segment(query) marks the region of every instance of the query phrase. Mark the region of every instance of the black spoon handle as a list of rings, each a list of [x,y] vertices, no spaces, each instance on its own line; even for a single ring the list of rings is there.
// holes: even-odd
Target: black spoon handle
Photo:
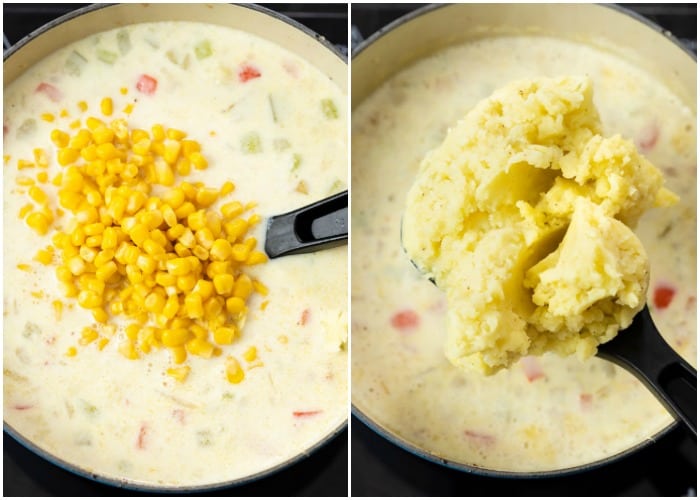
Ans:
[[[284,214],[273,216],[268,219],[265,246],[265,253],[271,258],[294,254],[304,253],[326,249],[344,244],[348,237],[348,194],[347,190],[296,210]]]
[[[691,366],[668,345],[655,327],[647,306],[635,316],[632,324],[624,331],[619,333],[614,339],[598,347],[598,356],[616,363],[634,373],[655,395],[671,414],[679,418],[696,436],[697,420],[697,374],[695,369]]]

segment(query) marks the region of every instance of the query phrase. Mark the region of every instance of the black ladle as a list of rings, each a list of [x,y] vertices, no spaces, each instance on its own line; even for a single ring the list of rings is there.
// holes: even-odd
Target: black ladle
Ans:
[[[681,356],[666,343],[653,322],[647,305],[642,309],[635,317],[631,325],[610,341],[598,346],[597,356],[601,358],[615,363],[632,373],[650,390],[672,415],[684,423],[697,436],[697,372]],[[424,273],[412,259],[411,264],[420,272]],[[428,278],[432,283],[436,284],[433,278]]]
[[[348,236],[348,194],[347,190],[301,208],[283,214],[270,217],[267,221],[267,225],[265,241],[265,251],[269,258],[275,258],[288,255],[312,252],[346,244]]]
[[[697,436],[697,371],[666,343],[654,324],[647,305],[636,315],[631,325],[610,341],[599,345],[597,356],[617,364],[631,372],[650,390],[672,415],[679,419]]]

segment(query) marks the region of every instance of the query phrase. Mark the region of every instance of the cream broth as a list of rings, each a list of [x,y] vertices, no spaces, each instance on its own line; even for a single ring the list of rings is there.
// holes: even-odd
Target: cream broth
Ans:
[[[49,453],[88,472],[115,480],[148,485],[185,486],[208,485],[258,473],[295,457],[343,425],[347,417],[347,254],[345,248],[282,258],[249,269],[251,275],[269,288],[268,296],[253,295],[241,337],[212,360],[190,355],[191,375],[182,383],[164,374],[173,363],[166,348],[130,361],[117,351],[124,325],[101,352],[93,345],[77,345],[83,326],[97,326],[90,312],[60,294],[53,266],[44,266],[31,259],[37,250],[51,243],[51,233],[39,237],[17,215],[28,200],[26,189],[16,184],[17,176],[35,176],[37,169],[17,170],[17,159],[31,159],[33,148],[41,147],[50,152],[49,179],[61,171],[49,133],[56,128],[68,131],[71,121],[91,115],[100,117],[100,99],[108,95],[114,99],[114,118],[126,117],[130,127],[147,129],[157,123],[184,131],[200,143],[210,168],[192,173],[188,178],[217,188],[230,179],[235,185],[234,199],[258,202],[254,212],[266,217],[295,209],[344,189],[347,183],[346,96],[318,70],[291,52],[244,32],[200,23],[169,22],[134,25],[92,36],[60,50],[34,66],[4,90],[4,187],[4,419],[17,433]],[[242,364],[246,379],[235,385],[226,381],[223,359],[229,354],[239,358],[252,346],[257,347],[258,361]],[[156,90],[137,87],[143,73],[157,80]],[[67,305],[58,321],[51,303],[58,298]],[[58,202],[49,182],[43,185],[54,208]],[[264,222],[254,230],[261,249],[264,238]],[[79,346],[75,358],[64,355],[71,346]],[[84,99],[89,109],[82,114],[76,104]],[[250,133],[257,134],[258,144],[250,150]],[[56,117],[52,124],[39,117],[48,112]],[[131,103],[134,109],[128,117],[122,110]],[[17,268],[18,264],[30,264],[29,272]]]
[[[696,117],[693,111],[649,75],[616,56],[588,46],[546,37],[506,37],[486,39],[448,48],[405,69],[388,80],[354,110],[352,124],[352,236],[352,399],[357,408],[378,424],[410,444],[446,459],[492,470],[525,472],[557,470],[601,460],[638,444],[673,422],[655,398],[630,373],[596,357],[585,362],[553,355],[525,358],[513,367],[489,377],[456,369],[444,356],[446,303],[443,294],[415,270],[401,249],[400,226],[405,197],[425,153],[442,143],[446,130],[481,100],[506,83],[524,78],[584,74],[593,78],[594,102],[600,112],[604,135],[620,134],[634,140],[643,153],[664,173],[668,187],[680,196],[680,203],[671,208],[653,209],[642,218],[636,230],[650,257],[651,277],[648,301],[658,327],[673,347],[693,365],[696,358]]]

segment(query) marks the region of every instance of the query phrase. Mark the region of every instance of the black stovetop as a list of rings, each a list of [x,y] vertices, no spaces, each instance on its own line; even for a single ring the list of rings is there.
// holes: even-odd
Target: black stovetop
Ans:
[[[555,479],[503,479],[473,475],[444,467],[415,456],[377,435],[354,416],[351,421],[351,489],[353,496],[599,496],[697,496],[697,440],[682,428],[678,428],[638,453],[602,468]],[[691,50],[696,52],[696,4],[624,4],[629,8],[669,30]],[[381,27],[425,4],[353,4],[351,8],[352,50]]]
[[[324,447],[302,461],[259,481],[237,487],[210,492],[205,495],[226,496],[335,496],[346,497],[348,490],[348,433],[346,429]],[[31,452],[4,433],[3,440],[3,492],[5,496],[120,496],[134,493],[82,478],[54,465]],[[348,23],[348,13],[346,4],[323,5],[311,4],[260,4],[265,7],[286,15],[322,35],[342,51],[347,53]],[[10,44],[14,44],[37,28],[63,14],[88,4],[11,4],[3,3],[4,26],[4,34]]]

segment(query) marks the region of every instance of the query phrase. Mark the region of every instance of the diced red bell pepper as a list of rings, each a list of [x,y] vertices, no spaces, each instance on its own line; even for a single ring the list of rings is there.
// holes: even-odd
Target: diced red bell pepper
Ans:
[[[391,317],[391,325],[396,328],[402,331],[410,330],[416,328],[420,323],[420,318],[416,312],[410,309],[399,311]]]
[[[675,294],[676,290],[668,285],[659,285],[654,289],[653,300],[654,304],[657,309],[663,309],[667,308],[670,304]]]
[[[238,75],[240,82],[244,83],[252,79],[258,78],[261,76],[261,72],[256,68],[248,64],[244,64],[239,70]]]
[[[152,95],[156,92],[158,83],[156,79],[146,74],[141,74],[136,84],[136,88],[141,92],[147,95]]]
[[[313,410],[311,411],[294,411],[293,414],[294,417],[301,418],[313,416],[321,413],[323,411],[319,410]]]
[[[44,93],[51,101],[56,102],[60,101],[62,98],[62,92],[56,87],[46,82],[42,82],[36,87],[35,91],[40,93]]]

